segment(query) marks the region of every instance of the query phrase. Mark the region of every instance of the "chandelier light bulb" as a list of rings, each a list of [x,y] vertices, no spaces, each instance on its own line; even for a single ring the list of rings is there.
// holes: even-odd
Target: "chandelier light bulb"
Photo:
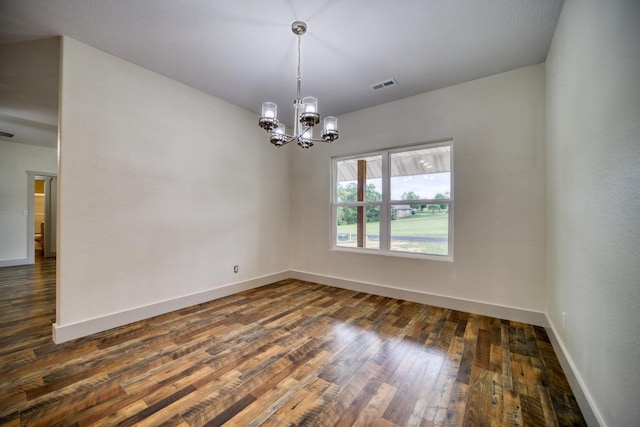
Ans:
[[[302,99],[303,109],[304,113],[317,113],[318,111],[317,103],[318,103],[317,99],[309,96]]]
[[[309,140],[313,138],[313,128],[309,127],[302,135],[302,138],[305,139]]]
[[[324,120],[324,130],[327,131],[337,130],[337,118],[332,116],[326,116]]]
[[[314,128],[310,127],[305,131],[304,131],[300,137],[298,142],[298,146],[307,149],[313,146],[313,129]]]
[[[276,119],[277,117],[277,104],[276,104],[272,102],[264,102],[262,105],[262,117]]]
[[[279,147],[283,146],[286,142],[286,138],[285,131],[286,133],[286,128],[284,124],[280,123],[273,131],[271,135],[270,142],[277,147]]]
[[[331,142],[337,139],[339,134],[337,128],[337,118],[333,116],[327,116],[324,120],[324,127],[323,131],[321,135],[324,141]]]
[[[317,99],[313,97],[304,97],[301,102],[302,104],[302,111],[300,115],[299,121],[307,126],[313,126],[319,123],[320,116],[318,112]]]

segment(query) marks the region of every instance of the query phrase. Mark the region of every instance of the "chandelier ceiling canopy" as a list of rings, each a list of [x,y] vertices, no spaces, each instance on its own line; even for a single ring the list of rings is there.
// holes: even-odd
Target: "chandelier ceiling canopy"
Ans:
[[[320,121],[320,116],[318,112],[318,100],[310,95],[301,99],[301,36],[306,33],[307,27],[306,23],[301,21],[294,21],[291,27],[293,33],[298,36],[297,47],[297,90],[294,102],[294,124],[292,133],[287,133],[285,124],[278,120],[277,104],[265,101],[262,105],[262,112],[258,125],[271,134],[270,142],[278,148],[294,141],[302,148],[310,148],[316,142],[331,142],[338,139],[337,118],[332,116],[324,117],[324,127],[321,133],[321,139],[313,139],[313,129]]]

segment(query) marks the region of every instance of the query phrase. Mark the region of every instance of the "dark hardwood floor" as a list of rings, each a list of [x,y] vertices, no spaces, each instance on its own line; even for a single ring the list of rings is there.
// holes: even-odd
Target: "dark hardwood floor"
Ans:
[[[0,425],[46,426],[119,425],[269,425],[417,426],[450,425],[505,426],[586,425],[543,328],[294,280],[287,280],[59,345],[51,342],[51,325],[55,317],[55,261],[40,259],[35,266],[0,268]]]

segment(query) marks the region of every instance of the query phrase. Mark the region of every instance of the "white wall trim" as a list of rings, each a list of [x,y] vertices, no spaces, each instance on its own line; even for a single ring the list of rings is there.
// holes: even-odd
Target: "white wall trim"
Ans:
[[[292,278],[333,286],[341,288],[420,303],[488,316],[546,327],[547,319],[544,313],[529,310],[474,301],[439,295],[382,285],[349,280],[328,276],[294,270],[290,272]]]
[[[483,315],[541,326],[545,327],[551,342],[585,419],[589,426],[606,426],[578,372],[562,341],[555,332],[557,330],[548,316],[543,313],[517,308],[455,298],[382,285],[356,281],[306,272],[292,270],[273,274],[169,300],[68,325],[53,324],[53,341],[58,344],[170,312],[283,280],[291,278],[367,293]],[[28,259],[21,260],[0,261],[0,266],[28,264]]]
[[[549,317],[547,315],[547,320],[548,326],[545,328],[566,377],[570,385],[584,418],[588,426],[607,426],[597,408],[594,401],[578,372],[562,341],[556,333],[557,329]]]
[[[4,260],[0,260],[0,268],[4,267],[17,266],[25,265],[34,264],[34,261],[29,259],[30,258],[19,258],[21,259]]]
[[[93,334],[177,310],[217,299],[243,291],[251,289],[289,278],[291,274],[287,271],[256,278],[242,282],[234,283],[221,287],[152,304],[79,322],[65,325],[60,325],[56,323],[52,324],[53,341],[57,344]]]
[[[308,281],[356,291],[363,292],[468,312],[547,327],[547,317],[542,313],[528,310],[473,301],[397,288],[383,285],[360,282],[305,272],[292,270],[286,271],[227,285],[222,287],[176,298],[71,324],[63,325],[56,323],[52,324],[53,341],[57,344],[114,328],[205,302],[213,300],[289,278]]]

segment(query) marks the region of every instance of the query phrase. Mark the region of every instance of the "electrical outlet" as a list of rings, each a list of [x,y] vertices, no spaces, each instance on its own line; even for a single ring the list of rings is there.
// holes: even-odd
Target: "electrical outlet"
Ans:
[[[240,266],[236,265],[234,267],[234,273],[238,273],[239,269],[239,267]]]
[[[566,314],[563,310],[562,315],[562,328],[564,329],[566,326]]]

